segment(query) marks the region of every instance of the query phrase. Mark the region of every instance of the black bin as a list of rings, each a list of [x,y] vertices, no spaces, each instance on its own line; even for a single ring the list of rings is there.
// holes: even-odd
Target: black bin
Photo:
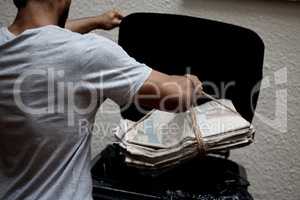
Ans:
[[[204,83],[204,90],[217,98],[224,98],[231,99],[237,109],[247,121],[252,121],[257,102],[262,74],[264,54],[264,44],[261,38],[251,30],[238,26],[206,19],[178,15],[149,13],[136,13],[126,17],[120,26],[119,43],[129,54],[140,62],[144,63],[156,70],[170,74],[183,75],[189,72],[199,77]],[[128,167],[124,164],[124,155],[117,145],[109,145],[93,162],[92,174],[94,183],[94,199],[123,199],[127,200],[160,199],[172,200],[177,199],[206,199],[221,200],[226,199],[247,200],[252,198],[247,189],[249,185],[244,168],[233,162],[222,157],[210,156],[206,158],[196,158],[167,172],[153,177],[147,172],[138,170]],[[140,112],[132,105],[121,113],[123,117],[135,121],[139,120],[145,114]]]
[[[206,158],[196,158],[187,162],[186,163],[158,176],[151,176],[133,168],[128,167],[124,162],[125,157],[120,150],[118,145],[109,145],[94,161],[92,172],[94,188],[93,193],[94,200],[253,200],[248,191],[249,182],[247,180],[245,169],[232,161],[217,157],[210,156]]]

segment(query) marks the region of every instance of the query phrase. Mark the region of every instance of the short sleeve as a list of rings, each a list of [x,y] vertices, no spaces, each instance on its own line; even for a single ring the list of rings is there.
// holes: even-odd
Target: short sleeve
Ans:
[[[144,64],[138,62],[127,54],[118,44],[110,40],[95,34],[87,34],[82,41],[84,44],[81,49],[82,53],[80,65],[81,65],[81,74],[82,80],[98,90],[105,98],[109,98],[111,99],[121,106],[131,101],[131,99],[143,85],[150,75],[153,70]]]

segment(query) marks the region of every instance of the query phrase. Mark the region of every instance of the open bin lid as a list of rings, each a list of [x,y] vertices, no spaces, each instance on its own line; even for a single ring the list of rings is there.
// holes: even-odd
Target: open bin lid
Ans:
[[[138,61],[146,64],[152,68],[161,72],[174,75],[183,75],[189,73],[198,76],[200,80],[204,82],[204,91],[218,98],[224,98],[232,100],[236,108],[243,117],[248,121],[252,121],[259,93],[260,83],[262,78],[264,54],[264,43],[258,34],[251,30],[243,27],[221,22],[201,18],[170,14],[148,13],[134,13],[124,18],[120,26],[119,43],[127,53]],[[137,121],[144,116],[134,104],[127,109],[124,109],[122,113],[123,117],[130,120]]]

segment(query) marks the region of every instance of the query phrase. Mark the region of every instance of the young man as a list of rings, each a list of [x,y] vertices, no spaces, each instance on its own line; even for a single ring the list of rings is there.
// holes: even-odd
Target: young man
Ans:
[[[195,96],[200,94],[202,89],[201,82],[194,76],[170,76],[153,70],[149,67],[134,60],[116,43],[95,34],[82,34],[98,28],[111,29],[120,23],[122,16],[116,12],[110,12],[98,17],[93,17],[69,22],[65,25],[71,0],[13,0],[18,9],[18,14],[12,25],[0,29],[0,200],[92,200],[92,185],[90,173],[90,146],[91,134],[89,130],[81,129],[80,122],[86,121],[93,125],[96,112],[100,104],[107,98],[111,98],[121,106],[126,105],[135,96],[136,102],[144,106],[167,110],[177,108],[177,111],[187,109],[191,104]]]

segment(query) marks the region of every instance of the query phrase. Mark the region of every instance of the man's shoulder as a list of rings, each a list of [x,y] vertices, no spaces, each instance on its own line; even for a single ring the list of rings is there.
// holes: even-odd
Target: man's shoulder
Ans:
[[[117,43],[112,40],[97,34],[93,33],[84,34],[76,33],[66,29],[61,28],[57,26],[48,26],[43,29],[42,37],[46,44],[48,44],[48,47],[59,48],[59,52],[62,52],[69,57],[80,59],[84,63],[93,61],[102,62],[107,62],[108,59],[113,60],[121,56],[126,56],[122,49]]]
[[[55,39],[59,39],[59,41],[64,41],[78,40],[82,38],[83,37],[81,34],[73,32],[67,29],[63,28],[53,25],[49,25],[42,28],[41,27],[40,34],[43,36],[47,38],[51,37],[51,40],[48,41],[54,41],[55,43]]]
[[[51,33],[51,35],[64,36],[62,37],[68,36],[70,36],[65,39],[75,39],[92,40],[96,41],[94,40],[105,42],[112,42],[111,40],[104,37],[96,34],[94,33],[82,34],[74,32],[65,28],[62,28],[58,26],[53,25],[50,25],[43,27],[43,29],[42,29],[44,33]]]
[[[90,48],[95,47],[100,48],[104,48],[104,49],[110,46],[116,45],[116,43],[109,39],[94,33],[84,34],[77,33],[57,26],[56,26],[51,25],[44,28],[43,31],[46,37],[51,37],[50,41],[68,44],[69,46],[83,48]]]

